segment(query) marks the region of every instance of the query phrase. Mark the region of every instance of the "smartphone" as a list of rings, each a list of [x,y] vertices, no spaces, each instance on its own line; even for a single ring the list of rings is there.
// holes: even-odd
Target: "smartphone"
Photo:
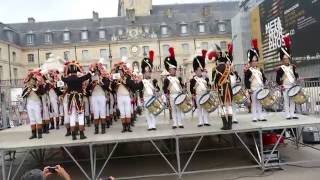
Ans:
[[[51,167],[48,167],[48,171],[51,173],[56,173],[56,171],[57,167],[55,166]]]

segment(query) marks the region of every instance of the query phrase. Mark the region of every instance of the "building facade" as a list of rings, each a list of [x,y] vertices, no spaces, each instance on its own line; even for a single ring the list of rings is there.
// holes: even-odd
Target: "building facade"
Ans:
[[[28,70],[41,66],[48,58],[50,54],[54,54],[62,59],[69,60],[75,59],[87,66],[94,60],[103,58],[105,66],[109,68],[123,56],[127,56],[130,64],[134,67],[140,69],[140,62],[143,57],[147,55],[149,50],[155,50],[154,70],[159,73],[164,69],[163,62],[164,58],[168,55],[168,47],[174,47],[179,67],[180,73],[186,75],[190,74],[192,70],[192,60],[194,55],[195,49],[199,48],[204,49],[211,49],[216,44],[220,45],[222,49],[226,49],[227,43],[231,41],[231,19],[238,11],[238,2],[232,1],[223,1],[206,3],[186,4],[162,5],[152,5],[152,0],[119,0],[118,11],[118,17],[100,18],[98,12],[93,12],[93,17],[90,19],[68,20],[45,22],[36,22],[34,18],[28,18],[28,22],[24,23],[6,24],[0,23],[0,80],[7,80],[22,79]]]

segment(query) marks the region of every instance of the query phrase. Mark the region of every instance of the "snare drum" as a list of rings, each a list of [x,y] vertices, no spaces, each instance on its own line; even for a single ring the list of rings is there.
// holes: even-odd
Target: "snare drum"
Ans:
[[[259,102],[260,102],[262,106],[266,108],[266,107],[270,107],[276,103],[277,99],[271,92],[269,89],[260,89],[257,93],[256,97]]]
[[[184,113],[186,113],[192,110],[192,106],[193,107],[191,99],[189,98],[187,94],[181,93],[174,99],[174,104],[180,108],[180,110]]]
[[[208,93],[206,93],[200,97],[199,101],[199,105],[205,109],[208,113],[210,113],[214,111],[218,108],[219,104],[219,97],[217,95],[215,96],[211,94],[210,93],[209,91]]]
[[[245,92],[241,86],[240,85],[236,85],[232,88],[233,98],[233,102],[235,102],[237,104],[245,104],[243,103],[247,101],[247,97]]]
[[[289,90],[287,92],[289,97],[291,97],[296,104],[303,104],[307,101],[307,97],[306,96],[302,90],[301,86],[297,85],[292,86],[294,87],[289,88]]]
[[[150,112],[148,113],[151,113],[156,116],[160,114],[164,109],[164,105],[161,102],[156,96],[152,96],[145,104],[145,108]]]

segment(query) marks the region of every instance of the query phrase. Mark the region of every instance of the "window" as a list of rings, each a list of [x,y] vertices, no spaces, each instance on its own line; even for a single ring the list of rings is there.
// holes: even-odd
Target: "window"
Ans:
[[[199,33],[204,33],[205,31],[205,25],[203,24],[199,24],[198,27]]]
[[[169,50],[169,45],[163,45],[162,48],[163,54],[164,56],[168,56],[169,55],[168,48]]]
[[[12,59],[14,63],[16,60],[16,52],[12,52]]]
[[[70,58],[70,51],[65,51],[64,54],[64,60],[69,60]]]
[[[220,46],[222,50],[226,50],[227,48],[227,42],[225,41],[221,41],[220,44]]]
[[[123,35],[123,30],[121,29],[118,30],[118,35],[121,36]]]
[[[52,34],[50,33],[46,33],[44,38],[46,39],[44,39],[45,43],[49,44],[47,43],[52,43]]]
[[[13,40],[13,31],[9,30],[7,30],[6,33],[8,41],[12,42]]]
[[[32,34],[27,34],[27,44],[31,45],[34,44],[34,35]]]
[[[187,43],[186,43],[182,44],[183,55],[184,54],[189,54],[189,44]]]
[[[162,26],[161,29],[161,34],[163,35],[167,35],[168,33],[168,27],[166,26]]]
[[[81,31],[81,40],[83,41],[87,41],[88,39],[88,32],[86,29],[85,31]]]
[[[17,68],[13,68],[13,77],[16,81],[18,78],[18,69]]]
[[[88,60],[89,58],[89,51],[87,50],[82,50],[82,59],[84,60]]]
[[[225,32],[226,30],[225,24],[224,23],[220,23],[219,22],[218,27],[219,32]]]
[[[3,66],[0,66],[0,80],[2,80],[3,74]]]
[[[149,52],[149,46],[143,46],[143,56],[148,56]]]
[[[202,42],[201,45],[201,49],[205,49],[208,50],[208,42]]]
[[[181,34],[186,34],[187,32],[187,25],[181,25]]]
[[[99,39],[105,39],[106,37],[106,31],[104,30],[99,30]]]
[[[121,47],[120,50],[120,57],[123,57],[128,55],[128,51],[126,47]]]
[[[28,63],[34,63],[34,54],[29,54],[27,55],[28,59]]]
[[[109,55],[108,53],[108,50],[106,49],[100,49],[100,58],[105,58],[103,59],[107,60]]]
[[[46,60],[49,59],[51,52],[49,52],[45,54],[46,58]]]
[[[63,41],[67,42],[70,41],[70,32],[66,31],[68,32],[64,32],[63,35]]]

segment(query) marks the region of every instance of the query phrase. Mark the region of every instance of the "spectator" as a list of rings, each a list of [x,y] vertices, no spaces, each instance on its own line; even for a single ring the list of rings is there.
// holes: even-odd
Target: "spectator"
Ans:
[[[55,172],[49,171],[50,167],[48,166],[43,169],[43,171],[42,171],[38,169],[34,169],[27,172],[22,176],[21,180],[46,180],[46,176],[47,177],[51,175],[56,173],[57,175],[61,177],[65,180],[71,180],[71,179],[70,175],[66,172],[64,168],[59,165],[56,165],[54,171]]]

